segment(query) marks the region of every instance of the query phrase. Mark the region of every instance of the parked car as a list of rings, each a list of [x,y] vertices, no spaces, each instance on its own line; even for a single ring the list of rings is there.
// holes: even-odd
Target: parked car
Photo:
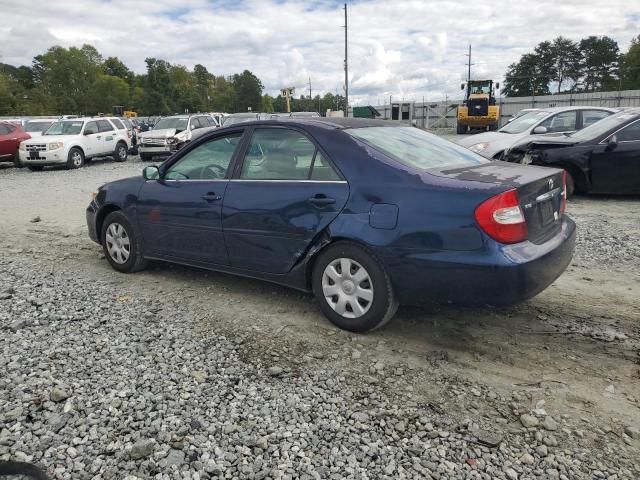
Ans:
[[[142,161],[147,161],[151,160],[153,156],[165,156],[170,155],[187,143],[197,138],[207,132],[218,127],[214,119],[209,115],[176,115],[178,116],[165,117],[159,120],[152,130],[140,134],[138,138],[138,150]]]
[[[33,138],[41,136],[52,124],[58,120],[57,118],[39,118],[37,119],[31,119],[25,123],[24,130]]]
[[[128,152],[132,151],[133,143],[133,131],[131,124],[127,124],[128,120],[123,117],[106,117],[115,127],[126,139],[127,144]]]
[[[223,127],[227,127],[235,124],[248,122],[252,121],[261,120],[261,113],[257,112],[249,112],[245,113],[237,113],[228,115],[224,119]]]
[[[572,260],[576,224],[565,215],[563,170],[490,161],[459,146],[418,129],[393,122],[349,118],[268,120],[239,124],[209,133],[177,152],[159,166],[147,166],[141,176],[119,180],[99,187],[86,212],[90,238],[101,244],[111,266],[122,273],[142,269],[148,259],[158,259],[263,279],[314,293],[323,313],[339,327],[353,331],[367,331],[381,326],[393,316],[399,304],[420,304],[429,299],[474,304],[512,304],[536,295],[556,279]]]
[[[293,118],[312,118],[321,117],[321,115],[317,112],[293,112],[289,115]]]
[[[0,162],[13,162],[16,166],[20,166],[18,151],[21,143],[22,142],[31,138],[29,133],[25,132],[22,127],[5,121],[0,121]]]
[[[40,137],[21,142],[19,153],[20,161],[32,171],[42,170],[45,166],[58,165],[65,165],[68,169],[81,168],[87,160],[99,157],[113,156],[114,161],[123,162],[128,158],[129,142],[125,128],[116,128],[114,119],[86,117],[57,121]]]
[[[583,193],[640,194],[640,108],[629,108],[608,117],[584,129],[567,136],[554,138],[538,139],[521,144],[511,149],[506,160],[528,164],[557,167],[565,169],[567,173],[567,192],[570,196],[575,191]]]
[[[616,109],[603,107],[573,107],[556,107],[532,111],[518,117],[495,132],[487,132],[462,138],[457,143],[487,158],[500,159],[505,152],[514,145],[543,136],[561,136],[581,129],[616,112]]]

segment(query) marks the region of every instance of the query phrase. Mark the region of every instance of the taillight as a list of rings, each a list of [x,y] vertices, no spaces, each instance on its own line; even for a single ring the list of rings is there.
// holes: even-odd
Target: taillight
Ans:
[[[475,211],[475,216],[476,220],[485,233],[498,242],[506,244],[517,243],[526,240],[528,236],[528,230],[524,214],[519,204],[519,200],[516,190],[512,189],[490,198],[478,206]]]
[[[560,210],[560,215],[564,214],[566,209],[567,199],[567,171],[563,169],[563,176],[562,174],[563,181],[562,190],[562,194]]]

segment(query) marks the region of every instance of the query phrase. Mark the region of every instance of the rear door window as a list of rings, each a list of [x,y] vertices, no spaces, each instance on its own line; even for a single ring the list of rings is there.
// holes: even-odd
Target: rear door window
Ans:
[[[91,121],[87,123],[85,127],[85,133],[89,131],[93,131],[93,133],[97,133],[99,132],[99,128],[97,122],[93,121]]]
[[[122,122],[118,119],[112,119],[111,121],[115,126],[118,129],[126,129],[126,128]]]
[[[0,124],[0,135],[5,135],[9,133],[9,130],[7,125],[5,124]]]
[[[106,120],[99,120],[97,122],[100,133],[101,132],[113,131],[114,129],[110,122]]]
[[[582,113],[583,122],[582,128],[587,127],[598,121],[611,115],[611,112],[600,110],[583,110]]]
[[[547,129],[547,133],[558,133],[575,131],[576,127],[577,111],[573,111],[561,112],[547,119],[538,125]]]
[[[244,160],[240,178],[251,180],[306,180],[313,179],[312,171],[316,154],[316,147],[303,133],[294,130],[281,128],[258,128],[254,132]],[[317,174],[319,180],[323,175],[329,179],[337,175],[335,171],[327,170],[330,166],[326,159],[320,159]]]

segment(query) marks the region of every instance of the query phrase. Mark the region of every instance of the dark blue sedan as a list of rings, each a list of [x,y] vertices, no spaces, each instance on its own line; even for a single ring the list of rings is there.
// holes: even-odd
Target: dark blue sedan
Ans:
[[[432,301],[503,305],[523,301],[542,291],[562,273],[572,259],[576,225],[564,214],[566,198],[563,170],[491,161],[414,127],[373,120],[311,118],[243,123],[214,131],[183,148],[159,166],[145,167],[142,176],[112,182],[101,187],[86,211],[90,237],[101,245],[111,266],[121,272],[133,272],[144,267],[148,259],[156,259],[253,277],[312,292],[325,315],[340,328],[361,332],[375,329],[391,319],[399,304],[421,304]]]

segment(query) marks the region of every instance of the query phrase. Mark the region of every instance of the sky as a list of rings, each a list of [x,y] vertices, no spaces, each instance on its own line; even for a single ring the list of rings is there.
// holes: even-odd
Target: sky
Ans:
[[[145,57],[156,57],[191,68],[199,62],[216,75],[228,75],[249,69],[262,80],[266,93],[277,94],[280,88],[294,86],[297,94],[308,94],[310,77],[312,94],[343,93],[344,77],[344,2],[320,0],[314,2],[278,0],[0,0],[0,61],[14,65],[31,64],[32,58],[54,45],[68,46],[94,45],[104,57],[116,56],[137,73],[145,73]],[[532,1],[394,0],[348,1],[349,29],[349,92],[351,105],[383,104],[401,99],[434,101],[460,96],[460,83],[467,77],[467,48],[472,44],[472,78],[491,78],[501,82],[508,65],[543,41],[561,35],[577,40],[590,35],[607,35],[617,40],[622,51],[626,51],[632,38],[640,34],[640,0],[538,0]]]

